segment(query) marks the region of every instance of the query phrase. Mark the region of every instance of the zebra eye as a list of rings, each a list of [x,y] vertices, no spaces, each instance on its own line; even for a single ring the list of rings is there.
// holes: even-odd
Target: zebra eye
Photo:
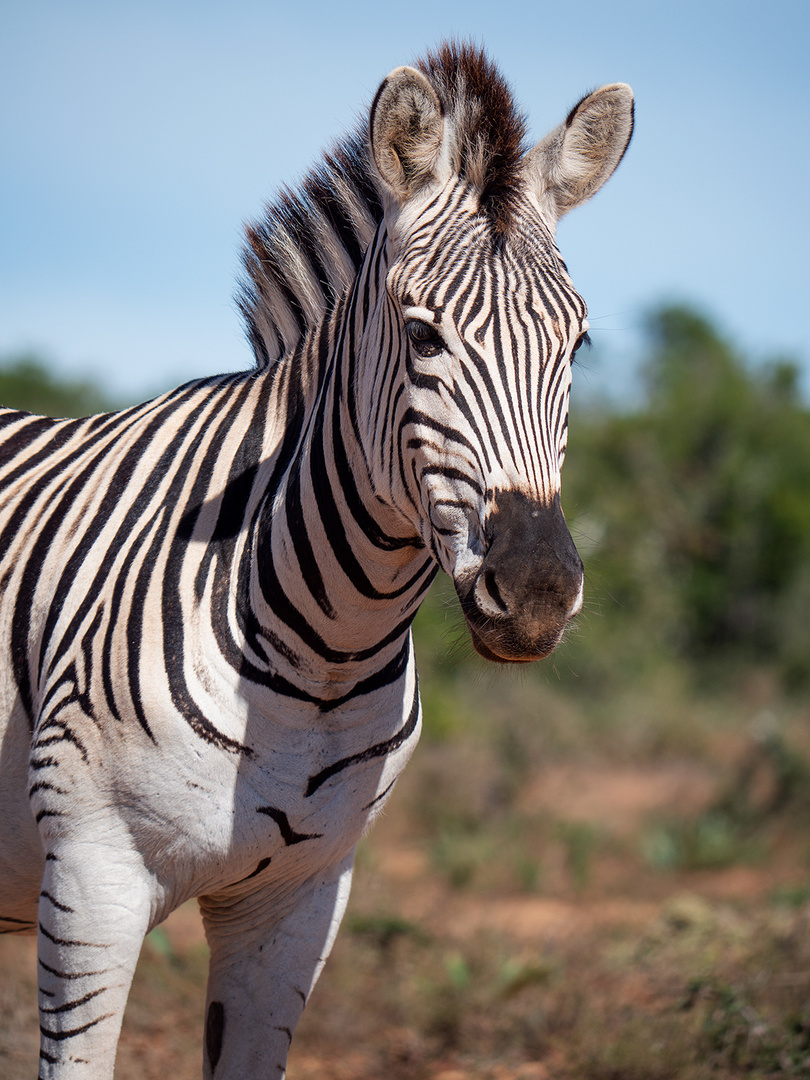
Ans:
[[[591,340],[587,332],[579,337],[572,350],[572,356],[577,353],[580,348],[584,345],[591,347]]]
[[[439,355],[445,348],[445,344],[440,334],[432,324],[416,319],[406,320],[405,329],[416,351],[422,358],[429,358]]]

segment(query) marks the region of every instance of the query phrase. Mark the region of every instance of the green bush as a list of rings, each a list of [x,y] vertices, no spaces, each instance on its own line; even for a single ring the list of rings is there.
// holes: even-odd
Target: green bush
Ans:
[[[637,672],[670,656],[688,662],[696,672],[741,663],[775,664],[788,685],[805,685],[810,677],[810,623],[806,617],[810,596],[810,414],[799,396],[796,367],[784,361],[753,370],[701,315],[684,308],[666,307],[648,318],[644,401],[631,412],[593,411],[573,418],[571,448],[562,485],[568,512],[585,543],[586,569],[597,592],[602,618],[591,617],[576,639],[576,664],[588,672],[588,656],[601,652],[613,661],[623,649]]]
[[[71,380],[61,379],[52,372],[43,360],[33,354],[21,354],[0,359],[0,406],[38,414],[62,418],[78,418],[109,410],[112,406],[102,389],[85,380]]]

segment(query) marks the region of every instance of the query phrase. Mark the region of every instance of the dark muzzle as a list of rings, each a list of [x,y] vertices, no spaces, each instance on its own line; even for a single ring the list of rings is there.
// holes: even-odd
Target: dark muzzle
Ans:
[[[546,656],[557,646],[568,622],[581,606],[583,567],[567,527],[558,496],[547,506],[519,492],[503,491],[497,493],[485,525],[486,554],[478,575],[459,595],[475,648],[485,658],[501,662],[531,661]]]

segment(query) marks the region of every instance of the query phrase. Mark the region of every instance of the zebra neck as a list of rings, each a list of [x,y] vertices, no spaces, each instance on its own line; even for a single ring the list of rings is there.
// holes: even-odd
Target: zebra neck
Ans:
[[[359,439],[346,386],[351,379],[351,359],[345,343],[358,340],[356,319],[351,333],[346,333],[346,312],[337,312],[331,321],[311,338],[308,369],[318,373],[317,387],[310,384],[307,402],[298,413],[299,440],[279,484],[268,489],[255,534],[256,583],[252,607],[269,643],[284,665],[317,682],[349,683],[368,678],[369,672],[391,664],[405,649],[411,623],[435,571],[435,563],[413,531],[376,497]]]

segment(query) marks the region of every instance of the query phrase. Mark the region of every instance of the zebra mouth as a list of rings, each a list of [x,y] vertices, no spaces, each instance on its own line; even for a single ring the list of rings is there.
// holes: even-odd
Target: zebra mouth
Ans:
[[[513,596],[507,602],[491,579],[488,583],[489,572],[483,568],[475,580],[464,588],[456,589],[473,646],[482,658],[495,663],[528,663],[546,658],[558,645],[570,620],[579,610],[579,603],[571,603],[554,592],[543,588],[528,590],[518,599]]]
[[[503,664],[516,663],[529,663],[543,659],[552,653],[562,639],[564,626],[551,635],[547,634],[537,639],[531,640],[516,632],[514,627],[505,624],[499,625],[497,620],[484,631],[479,616],[474,620],[465,612],[469,633],[474,648],[481,657],[491,662]]]

